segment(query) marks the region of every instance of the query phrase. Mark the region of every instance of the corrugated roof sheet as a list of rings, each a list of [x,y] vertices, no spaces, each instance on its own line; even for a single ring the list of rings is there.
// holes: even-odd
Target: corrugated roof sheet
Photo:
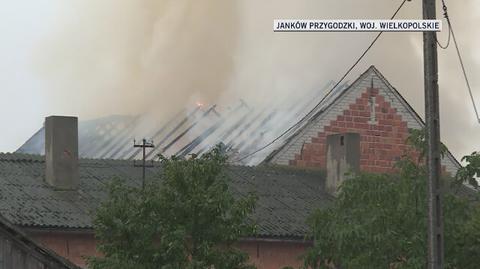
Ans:
[[[158,117],[150,115],[132,116],[113,116],[86,121],[79,121],[79,155],[83,158],[110,159],[137,159],[141,157],[140,150],[133,148],[133,140],[145,138],[153,141],[156,147],[147,154],[148,159],[152,159],[159,154],[166,156],[176,155],[183,156],[193,153],[198,155],[208,150],[216,144],[222,143],[241,155],[245,155],[270,142],[272,138],[277,136],[299,119],[319,102],[334,83],[330,82],[323,87],[319,87],[300,95],[296,91],[292,91],[292,96],[286,100],[274,100],[263,107],[253,107],[241,101],[237,104],[225,107],[211,106],[198,106],[180,111],[170,119],[164,121]],[[43,127],[17,150],[18,153],[38,154],[44,155],[44,147],[45,133]],[[348,85],[344,84],[336,88],[318,109],[329,104]],[[263,152],[243,161],[244,164],[255,165],[262,161],[268,152]]]
[[[132,161],[80,159],[80,183],[78,191],[56,191],[44,182],[44,171],[45,164],[42,156],[21,154],[0,154],[0,212],[3,216],[16,225],[42,228],[91,229],[93,212],[107,196],[105,184],[117,177],[125,178],[129,184],[140,186],[141,182],[141,168],[134,168]],[[323,191],[324,181],[324,175],[318,171],[300,170],[296,168],[231,166],[226,170],[232,180],[231,189],[236,196],[242,196],[254,191],[258,196],[257,208],[253,217],[258,225],[259,236],[264,237],[299,238],[303,237],[309,232],[305,220],[315,208],[328,204],[333,198]],[[147,180],[155,180],[160,168],[147,169]]]

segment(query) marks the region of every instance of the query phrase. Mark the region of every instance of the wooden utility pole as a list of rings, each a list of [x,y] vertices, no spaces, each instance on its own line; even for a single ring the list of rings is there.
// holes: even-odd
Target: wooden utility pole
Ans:
[[[146,188],[145,187],[145,169],[148,167],[153,167],[153,164],[146,164],[146,148],[153,148],[154,146],[153,142],[151,141],[147,141],[146,139],[142,139],[142,143],[138,145],[134,139],[134,148],[142,148],[143,153],[142,164],[138,165],[135,163],[135,159],[134,162],[134,166],[137,167],[142,167],[142,189]]]
[[[423,32],[424,44],[424,75],[425,97],[426,134],[427,148],[427,158],[428,180],[427,190],[428,196],[428,269],[443,269],[444,259],[444,247],[442,203],[442,198],[440,176],[441,167],[440,148],[440,132],[439,109],[438,69],[437,53],[436,32]],[[423,0],[423,19],[427,20],[432,20],[436,19],[436,9],[435,0]]]

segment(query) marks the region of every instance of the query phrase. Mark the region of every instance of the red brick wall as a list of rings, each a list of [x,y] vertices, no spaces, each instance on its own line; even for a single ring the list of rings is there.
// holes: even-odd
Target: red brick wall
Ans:
[[[294,268],[299,268],[302,263],[300,257],[311,244],[306,243],[286,242],[240,242],[238,247],[249,254],[251,262],[256,265],[258,269],[280,269],[287,266],[291,266]]]
[[[309,245],[309,243],[276,241],[272,242],[246,241],[238,243],[238,247],[249,254],[252,263],[256,265],[258,269],[280,269],[285,266],[292,266],[297,269],[301,264],[299,257]],[[74,263],[82,267],[86,266],[84,257],[100,255],[95,249],[96,242],[92,233],[75,233],[48,231],[42,232],[37,231],[30,234],[35,240],[44,246],[54,251],[58,254],[68,259]]]
[[[49,232],[38,232],[30,233],[33,239],[48,248],[54,251],[58,254],[66,258],[72,262],[82,267],[86,266],[84,257],[99,255],[95,248],[96,242],[92,233],[80,233],[47,231]]]
[[[379,94],[378,89],[366,89],[359,99],[358,97],[355,103],[349,105],[349,108],[338,115],[336,119],[331,121],[330,124],[324,127],[324,132],[319,132],[317,136],[312,138],[312,143],[308,143],[304,144],[301,154],[297,154],[294,160],[290,160],[290,165],[305,167],[318,167],[325,168],[326,164],[326,136],[332,134],[350,132],[360,133],[360,170],[368,172],[392,172],[394,162],[403,155],[408,147],[405,142],[409,134],[407,124],[397,112],[383,96]],[[375,97],[375,115],[376,123],[371,123],[371,113],[370,96]]]

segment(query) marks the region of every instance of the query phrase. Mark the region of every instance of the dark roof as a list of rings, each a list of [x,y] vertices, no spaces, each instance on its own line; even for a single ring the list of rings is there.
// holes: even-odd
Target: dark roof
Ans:
[[[324,184],[325,174],[317,170],[301,170],[297,168],[285,167],[263,166],[255,167],[235,166],[229,168],[228,171],[232,179],[232,185],[234,193],[239,194],[243,194],[252,191],[256,192],[259,198],[254,216],[259,226],[258,232],[260,236],[265,237],[299,238],[307,235],[309,231],[306,221],[309,216],[315,209],[326,205],[333,201],[333,197],[324,192]]]
[[[80,169],[80,184],[77,191],[56,191],[44,182],[44,170],[45,165],[43,156],[20,154],[0,154],[0,213],[11,222],[19,226],[35,228],[86,229],[92,229],[92,213],[107,196],[106,189],[106,184],[114,178],[119,177],[126,178],[128,184],[140,186],[141,182],[141,168],[134,168],[131,161],[81,159],[79,165]],[[319,171],[300,170],[296,168],[276,167],[259,167],[233,166],[228,168],[227,172],[232,179],[231,188],[235,195],[245,195],[252,191],[256,192],[259,199],[254,217],[258,225],[259,237],[303,238],[308,232],[308,228],[305,222],[312,210],[328,203],[332,198],[323,191],[324,175]],[[147,170],[147,180],[152,180],[159,171],[158,167]]]

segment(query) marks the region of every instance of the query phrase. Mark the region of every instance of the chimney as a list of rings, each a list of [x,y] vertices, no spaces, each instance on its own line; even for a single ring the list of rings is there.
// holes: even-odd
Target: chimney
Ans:
[[[344,133],[340,134],[327,135],[326,158],[326,166],[327,172],[326,189],[330,194],[336,195],[339,187],[346,178],[346,173],[350,172],[355,173],[359,171],[360,155],[360,135],[357,133]]]
[[[78,121],[77,117],[56,116],[50,116],[45,119],[45,159],[46,165],[45,180],[49,185],[58,190],[75,190],[79,183],[78,156]]]

